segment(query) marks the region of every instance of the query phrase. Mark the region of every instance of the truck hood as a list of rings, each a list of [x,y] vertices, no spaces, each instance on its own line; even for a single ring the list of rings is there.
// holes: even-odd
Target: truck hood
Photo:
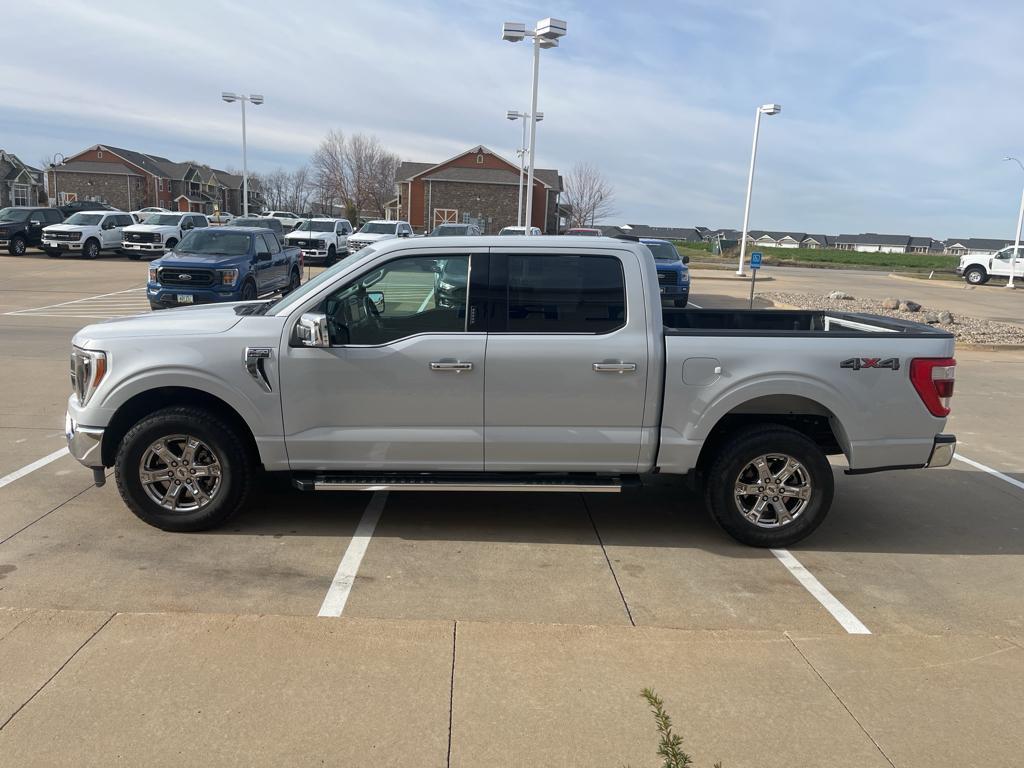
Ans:
[[[187,335],[212,335],[227,332],[243,318],[235,312],[235,304],[229,303],[171,309],[132,317],[113,319],[84,327],[73,337],[73,344],[80,347],[97,349],[103,347],[103,342],[114,339],[148,337],[169,337]]]
[[[46,226],[43,230],[45,232],[79,232],[84,230],[97,228],[99,225],[80,225],[58,224]]]
[[[300,240],[298,239],[306,240],[329,239],[333,237],[333,232],[322,232],[292,231],[285,235],[285,241]]]
[[[173,251],[165,254],[154,262],[153,265],[168,268],[176,268],[195,267],[200,268],[223,267],[231,267],[246,263],[251,259],[246,255],[197,254],[187,252]]]
[[[349,237],[349,241],[370,243],[385,239],[394,238],[398,237],[394,234],[354,234]]]
[[[137,224],[128,226],[122,228],[123,233],[152,233],[177,232],[178,229],[176,225],[158,225]]]

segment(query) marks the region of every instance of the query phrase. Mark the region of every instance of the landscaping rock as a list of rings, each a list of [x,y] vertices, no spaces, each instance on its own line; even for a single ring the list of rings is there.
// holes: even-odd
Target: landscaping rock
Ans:
[[[957,323],[954,316],[950,311],[943,310],[938,313],[938,322],[945,325]]]
[[[854,300],[854,296],[848,293],[836,290],[828,294],[828,299],[839,300]]]
[[[934,312],[927,312],[924,318],[926,323],[931,324],[938,324],[940,321],[939,314]]]
[[[898,307],[899,311],[915,313],[921,310],[921,304],[908,300],[901,300]]]
[[[881,305],[884,309],[895,310],[899,308],[900,304],[900,300],[896,298],[890,298],[885,298],[882,300]]]

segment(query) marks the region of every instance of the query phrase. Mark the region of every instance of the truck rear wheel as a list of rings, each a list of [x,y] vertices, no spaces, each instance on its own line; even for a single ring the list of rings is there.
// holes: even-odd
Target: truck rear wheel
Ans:
[[[783,425],[765,424],[751,427],[735,434],[723,447],[711,465],[706,479],[705,494],[709,509],[716,522],[735,539],[747,545],[761,547],[786,547],[810,535],[824,519],[832,503],[834,484],[831,467],[823,450],[804,434]]]
[[[183,532],[205,530],[221,524],[245,504],[253,481],[254,467],[244,444],[236,430],[213,413],[200,408],[177,406],[163,409],[145,418],[128,431],[120,443],[115,462],[116,483],[121,496],[132,512],[146,523],[166,531]]]

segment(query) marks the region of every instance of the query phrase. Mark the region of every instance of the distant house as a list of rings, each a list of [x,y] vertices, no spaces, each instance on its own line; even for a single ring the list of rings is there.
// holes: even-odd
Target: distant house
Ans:
[[[749,230],[747,237],[748,245],[763,247],[796,248],[801,247],[801,243],[806,236],[805,233],[798,233],[782,231],[773,231]]]
[[[945,253],[953,256],[974,255],[982,256],[993,255],[1009,245],[1013,245],[1014,241],[1010,240],[985,238],[950,238],[945,241]]]
[[[911,236],[903,235],[891,235],[872,233],[864,233],[859,235],[841,234],[836,239],[836,245],[837,249],[863,252],[894,253],[907,253]]]
[[[912,237],[910,239],[907,252],[924,254],[933,253],[943,253],[945,245],[943,242],[930,237]]]
[[[42,171],[25,164],[16,155],[0,150],[0,208],[14,205],[29,206],[39,205],[40,194],[43,190],[43,180]]]
[[[835,237],[833,236],[818,234],[806,234],[799,247],[807,249],[830,248],[835,247]]]

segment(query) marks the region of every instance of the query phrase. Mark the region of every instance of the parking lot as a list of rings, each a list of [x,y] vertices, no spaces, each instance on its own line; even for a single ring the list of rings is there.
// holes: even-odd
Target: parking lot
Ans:
[[[959,350],[951,432],[958,434],[960,457],[949,468],[849,477],[836,464],[836,501],[829,518],[813,536],[788,552],[739,546],[716,528],[684,481],[659,479],[622,495],[391,493],[306,494],[269,482],[252,508],[219,531],[189,535],[164,533],[138,521],[123,505],[112,482],[95,489],[89,473],[62,451],[70,336],[85,323],[147,311],[144,264],[112,256],[91,261],[0,256],[0,657],[0,752],[17,764],[242,764],[589,765],[650,764],[657,740],[639,689],[657,688],[700,764],[865,766],[1010,765],[1019,763],[1024,731],[1024,483],[1020,454],[1024,414],[1024,351]],[[747,284],[696,270],[691,299],[699,307],[745,306]],[[983,311],[985,291],[956,298]],[[999,294],[1000,319],[1014,318]]]

